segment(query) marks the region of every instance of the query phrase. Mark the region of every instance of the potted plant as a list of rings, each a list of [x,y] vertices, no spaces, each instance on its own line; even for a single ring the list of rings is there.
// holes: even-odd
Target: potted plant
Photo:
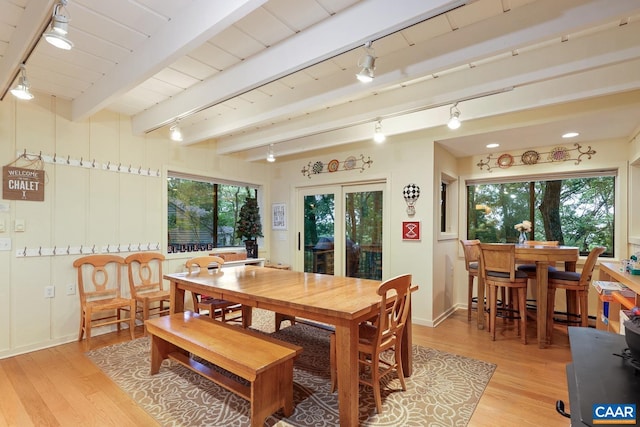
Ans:
[[[248,258],[257,258],[258,250],[257,237],[263,237],[259,207],[256,198],[247,198],[239,213],[239,217],[236,226],[236,236],[244,240]]]

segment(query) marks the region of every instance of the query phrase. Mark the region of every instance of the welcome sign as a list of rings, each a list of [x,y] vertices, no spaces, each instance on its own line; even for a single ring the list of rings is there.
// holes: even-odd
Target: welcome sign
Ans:
[[[3,166],[3,199],[10,200],[44,201],[44,194],[45,174],[44,170],[38,170],[21,168],[9,166]]]

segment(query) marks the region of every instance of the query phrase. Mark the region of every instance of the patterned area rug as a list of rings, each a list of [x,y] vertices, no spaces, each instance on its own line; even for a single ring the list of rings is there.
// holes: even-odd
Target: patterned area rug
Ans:
[[[248,402],[172,361],[164,360],[159,374],[149,376],[149,338],[140,338],[135,340],[90,351],[87,356],[123,389],[162,426],[249,426],[249,406]],[[375,414],[375,405],[370,388],[361,385],[359,401],[361,426],[466,426],[495,368],[493,364],[413,345],[414,373],[406,382],[408,391],[403,392],[397,379],[392,374],[382,388],[383,414]],[[303,354],[296,360],[294,370],[294,393],[295,411],[291,417],[285,418],[279,412],[266,419],[267,426],[339,426],[337,393],[330,393],[329,358],[329,331],[302,324],[296,324],[271,335],[304,347]],[[254,309],[253,327],[268,333],[273,331],[273,313]]]

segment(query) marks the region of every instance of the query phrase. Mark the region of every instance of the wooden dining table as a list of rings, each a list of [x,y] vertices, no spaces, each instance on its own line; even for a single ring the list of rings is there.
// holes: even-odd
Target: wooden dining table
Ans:
[[[515,252],[516,264],[536,264],[536,289],[537,313],[536,317],[537,325],[537,339],[539,348],[545,348],[549,341],[546,335],[547,313],[548,277],[548,269],[549,265],[554,265],[558,262],[564,263],[564,271],[576,271],[576,264],[579,258],[579,251],[578,247],[562,246],[526,245],[516,244]],[[484,329],[486,321],[484,298],[478,297],[478,329]],[[481,296],[485,295],[484,283],[481,273],[478,277],[478,295]]]
[[[301,317],[335,326],[337,366],[338,397],[340,425],[357,427],[359,417],[358,404],[359,400],[358,361],[357,347],[358,343],[358,324],[379,313],[381,297],[376,293],[381,281],[277,269],[248,265],[223,268],[216,272],[180,273],[167,274],[163,277],[170,282],[171,313],[184,312],[185,290],[240,303],[245,307],[244,313],[250,317],[250,307],[261,308],[285,315]],[[403,369],[406,377],[412,374],[411,321],[409,315],[402,343]],[[418,286],[412,286],[413,292]]]

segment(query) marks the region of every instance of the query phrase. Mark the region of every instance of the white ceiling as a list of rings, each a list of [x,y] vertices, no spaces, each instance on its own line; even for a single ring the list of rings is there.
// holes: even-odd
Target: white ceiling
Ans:
[[[40,40],[56,2],[52,0],[0,0],[0,97],[14,84],[20,63],[26,62],[28,79],[36,96],[51,95],[71,101],[70,120],[81,120],[104,108],[131,116],[134,133],[163,132],[179,117],[185,146],[215,139],[217,154],[236,154],[248,160],[263,160],[270,143],[279,158],[369,139],[378,119],[392,144],[394,135],[424,129],[457,156],[487,153],[486,142],[501,142],[500,152],[560,143],[560,134],[570,129],[581,133],[574,141],[581,143],[612,138],[633,138],[640,129],[640,1],[636,0],[429,0],[153,0],[69,0],[65,13],[70,17],[69,36],[76,46],[70,51],[59,50]],[[367,41],[371,41],[377,58],[374,82],[365,85],[354,78]],[[463,126],[454,132],[445,127],[451,106],[458,101]]]

